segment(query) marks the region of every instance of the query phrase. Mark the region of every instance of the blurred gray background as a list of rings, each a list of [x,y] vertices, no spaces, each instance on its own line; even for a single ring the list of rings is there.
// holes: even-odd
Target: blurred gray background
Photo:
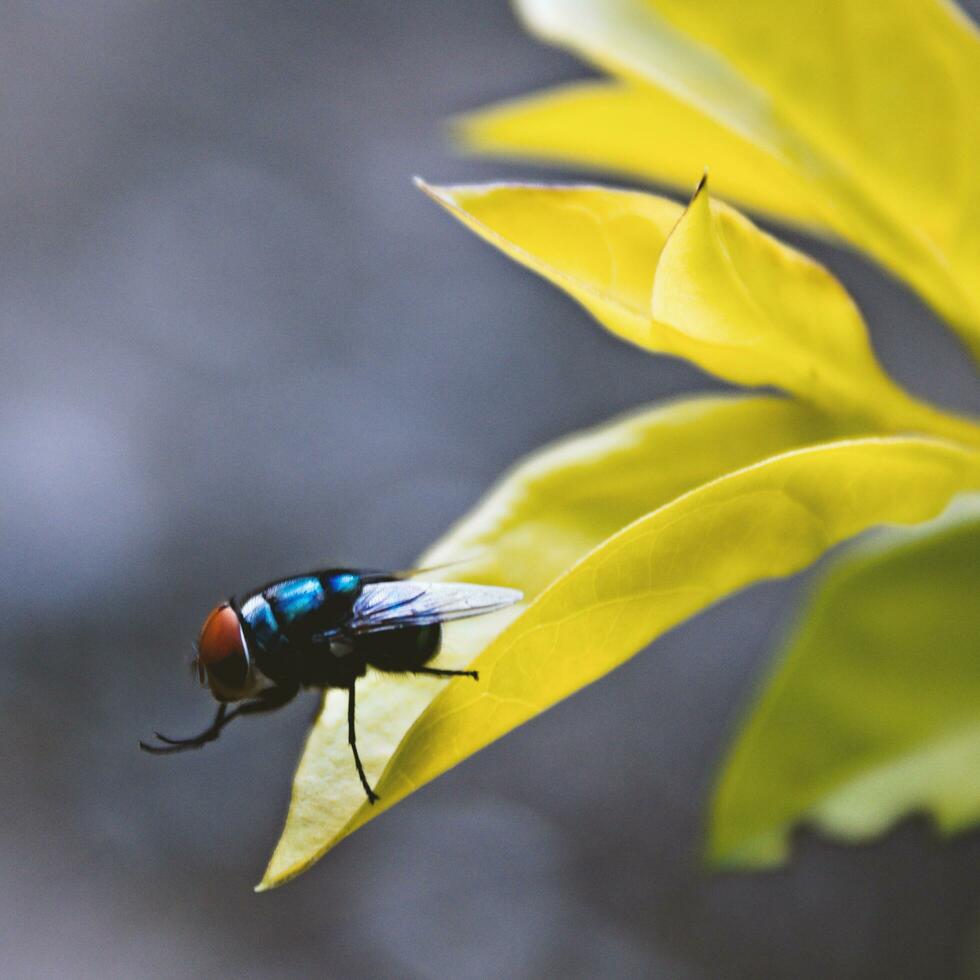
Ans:
[[[292,885],[258,897],[251,892],[276,839],[314,699],[235,728],[206,751],[168,760],[140,755],[135,742],[153,729],[193,733],[211,717],[208,698],[190,682],[184,665],[203,616],[220,597],[280,574],[328,562],[403,567],[467,509],[503,468],[536,445],[644,402],[720,387],[684,363],[647,357],[604,336],[575,305],[457,227],[409,184],[415,172],[435,181],[543,175],[533,168],[455,159],[441,138],[441,121],[454,112],[587,72],[575,61],[524,36],[503,1],[324,2],[6,2],[0,20],[0,433],[2,748],[0,759],[0,973],[6,977],[887,977],[965,977],[978,914],[980,834],[938,846],[926,821],[912,818],[877,845],[848,851],[802,833],[792,866],[764,875],[706,875],[698,858],[713,770],[807,582],[760,585],[677,630],[611,676],[501,741],[361,831]],[[976,380],[956,344],[916,299],[855,256],[807,243],[858,295],[884,363],[913,389],[957,408],[980,411]]]

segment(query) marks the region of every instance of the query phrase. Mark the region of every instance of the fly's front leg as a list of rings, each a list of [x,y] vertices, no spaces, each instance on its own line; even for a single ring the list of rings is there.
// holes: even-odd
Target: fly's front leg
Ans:
[[[142,750],[152,754],[171,754],[177,752],[200,747],[218,738],[222,729],[227,722],[228,705],[222,702],[218,707],[215,717],[211,725],[197,736],[185,739],[173,739],[154,731],[154,735],[165,745],[154,745],[140,740],[139,745]]]
[[[220,704],[212,724],[198,735],[187,739],[173,739],[156,732],[156,737],[165,745],[152,745],[141,740],[139,744],[141,749],[152,754],[170,754],[191,749],[195,749],[217,739],[224,727],[236,717],[243,715],[262,713],[278,709],[293,699],[299,691],[298,686],[279,687],[264,690],[257,698],[239,705],[229,711],[226,702]]]
[[[226,724],[236,717],[241,716],[263,713],[279,709],[294,699],[299,691],[299,685],[279,685],[262,691],[255,699],[242,703],[229,712],[222,724]]]

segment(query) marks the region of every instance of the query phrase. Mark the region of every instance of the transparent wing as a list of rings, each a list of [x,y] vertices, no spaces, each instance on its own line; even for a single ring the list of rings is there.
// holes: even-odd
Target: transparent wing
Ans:
[[[426,625],[481,615],[501,609],[519,601],[524,595],[515,589],[460,583],[430,583],[400,580],[366,583],[354,606],[351,619],[346,628],[352,632],[361,633],[393,629],[408,625]]]

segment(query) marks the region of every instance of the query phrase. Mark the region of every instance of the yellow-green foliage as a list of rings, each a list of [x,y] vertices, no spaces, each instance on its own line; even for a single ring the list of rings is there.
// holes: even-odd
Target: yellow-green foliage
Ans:
[[[522,588],[526,601],[507,612],[450,625],[440,664],[478,667],[481,682],[455,681],[440,689],[417,679],[368,678],[358,686],[358,746],[382,802],[368,806],[350,758],[342,699],[328,696],[298,769],[286,828],[260,887],[272,887],[305,869],[344,836],[499,736],[612,669],[668,629],[741,587],[802,569],[835,544],[877,524],[914,524],[937,516],[959,492],[980,489],[980,426],[911,397],[877,364],[857,307],[828,271],[709,196],[703,182],[687,208],[655,195],[590,187],[492,186],[423,188],[471,230],[574,297],[608,330],[648,352],[683,357],[730,383],[777,388],[783,396],[713,396],[649,408],[553,446],[519,465],[419,563],[459,562],[451,577]],[[867,251],[921,292],[980,355],[980,146],[980,43],[971,24],[939,0],[896,0],[874,5],[822,0],[780,5],[772,0],[524,0],[517,6],[531,29],[582,54],[615,76],[615,81],[578,84],[474,114],[457,125],[464,142],[481,150],[567,160],[687,186],[710,164],[712,189],[768,214],[838,236]],[[804,818],[851,840],[868,836],[914,806],[931,808],[944,828],[959,828],[980,817],[979,561],[976,517],[963,517],[843,564],[834,572],[739,740],[722,776],[713,812],[710,853],[717,862],[761,866],[783,858],[788,827]]]
[[[889,532],[852,557],[837,564],[821,586],[732,751],[717,790],[710,837],[710,856],[720,864],[767,866],[785,859],[791,825],[802,820],[844,840],[861,840],[880,832],[913,808],[928,812],[946,834],[976,823],[980,809],[980,497],[959,502],[943,519],[913,531]]]
[[[980,119],[975,100],[980,87],[980,38],[975,27],[950,0],[880,0],[874,4],[844,0],[696,0],[520,0],[515,5],[529,28],[547,41],[564,45],[613,75],[616,81],[566,87],[478,113],[459,122],[461,139],[480,151],[568,161],[630,173],[686,189],[707,165],[720,195],[775,216],[831,233],[864,250],[920,292],[951,323],[980,358]]]

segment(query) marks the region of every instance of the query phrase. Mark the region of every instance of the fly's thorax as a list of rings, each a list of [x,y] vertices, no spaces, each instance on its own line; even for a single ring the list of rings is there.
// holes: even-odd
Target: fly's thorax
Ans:
[[[243,598],[240,609],[247,633],[265,652],[273,653],[290,644],[303,644],[316,634],[327,632],[345,623],[363,587],[362,576],[350,570],[336,569],[278,580]]]
[[[354,604],[363,590],[363,578],[358,572],[345,569],[328,569],[277,580],[241,597],[238,605],[244,636],[251,650],[253,665],[276,684],[308,684],[315,673],[316,662],[329,654],[329,643],[324,641],[349,621]]]

